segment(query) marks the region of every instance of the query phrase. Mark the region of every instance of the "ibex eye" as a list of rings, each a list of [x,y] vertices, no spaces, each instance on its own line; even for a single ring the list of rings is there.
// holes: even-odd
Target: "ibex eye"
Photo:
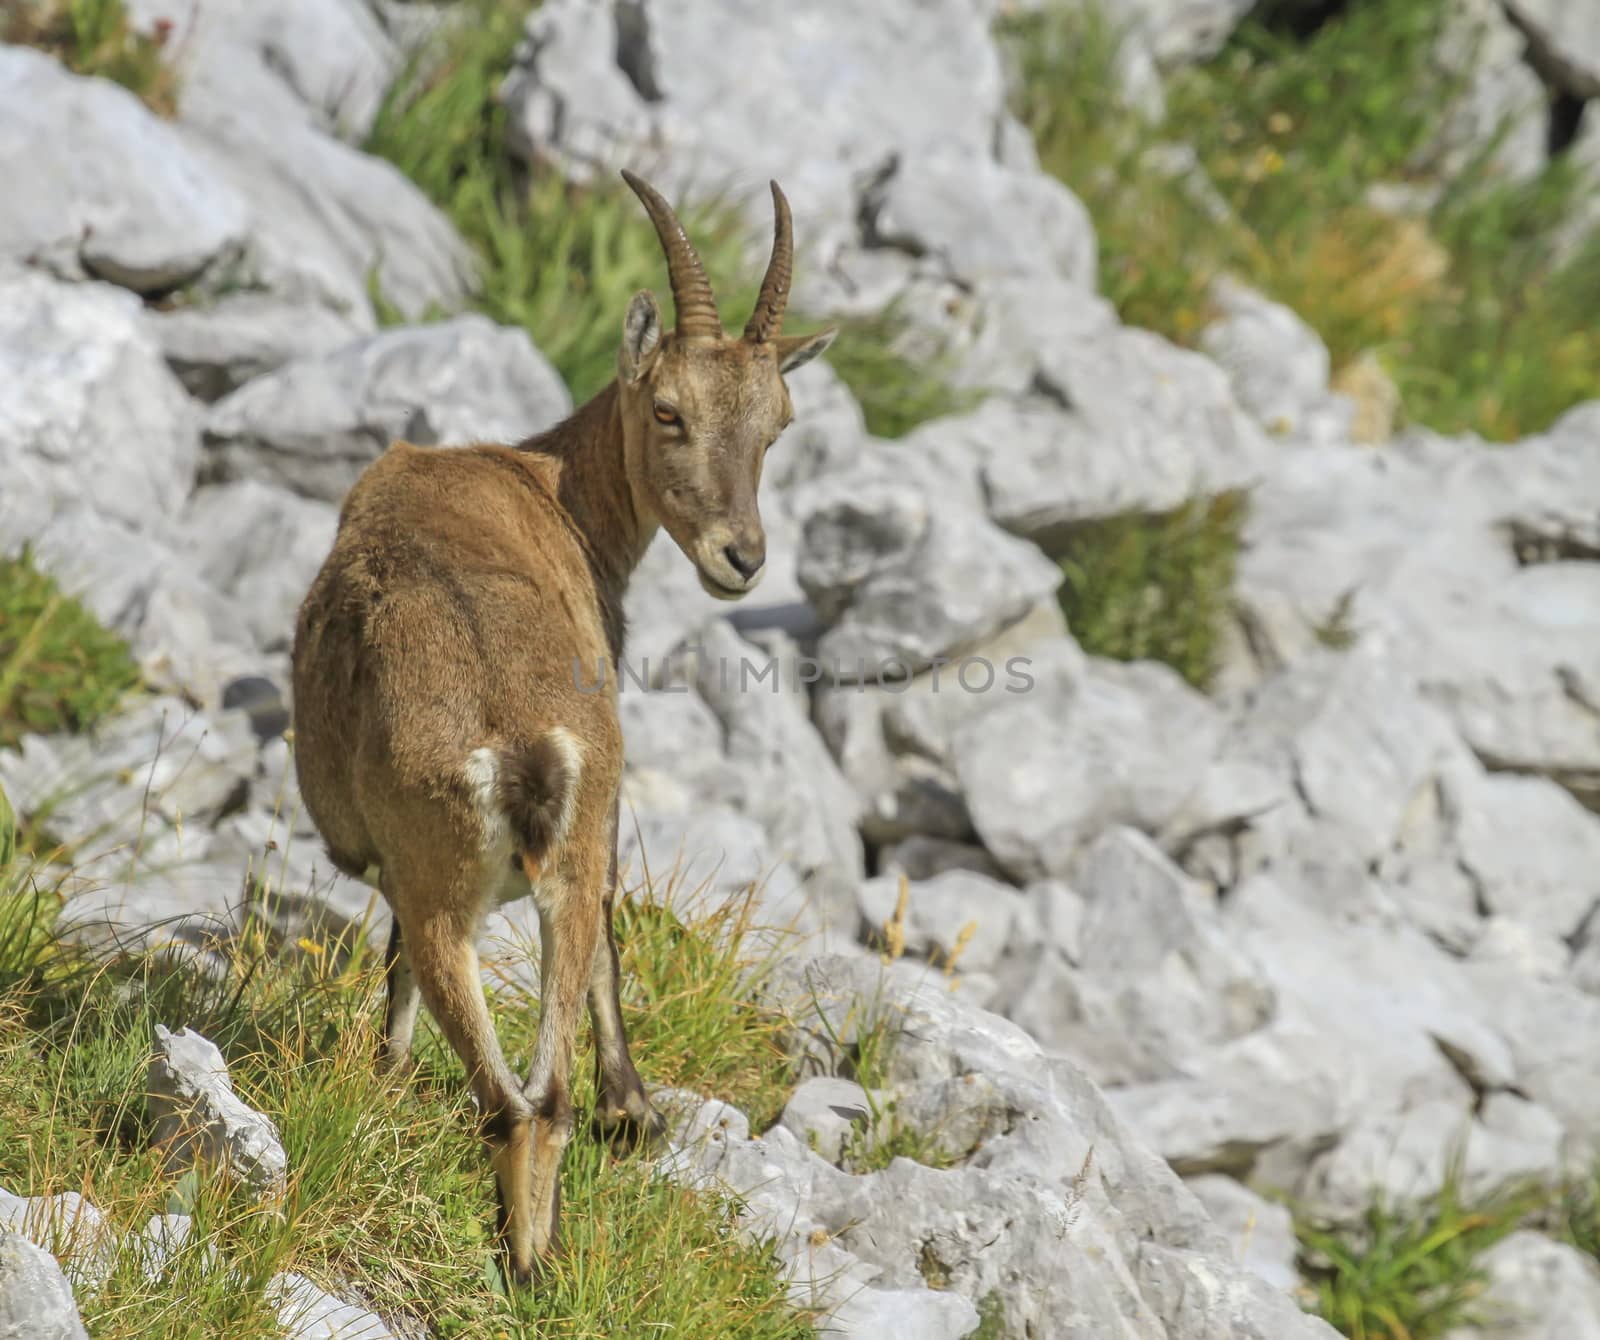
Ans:
[[[680,417],[677,411],[671,406],[661,402],[656,402],[653,407],[656,420],[665,425],[674,425],[680,423]]]

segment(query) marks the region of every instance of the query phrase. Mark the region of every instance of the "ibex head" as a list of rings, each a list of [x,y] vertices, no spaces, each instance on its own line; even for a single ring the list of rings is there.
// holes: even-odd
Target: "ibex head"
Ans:
[[[627,308],[619,357],[619,383],[628,471],[637,501],[651,512],[695,565],[703,588],[720,599],[737,600],[757,585],[765,562],[765,536],[756,503],[764,453],[794,416],[783,375],[823,352],[835,337],[833,328],[807,336],[781,335],[793,261],[792,225],[787,201],[774,181],[775,236],[772,254],[753,314],[739,339],[725,334],[704,267],[670,205],[654,188],[628,171],[622,174],[648,211],[665,251],[676,314],[676,330],[664,333],[658,303],[650,291],[637,292]]]

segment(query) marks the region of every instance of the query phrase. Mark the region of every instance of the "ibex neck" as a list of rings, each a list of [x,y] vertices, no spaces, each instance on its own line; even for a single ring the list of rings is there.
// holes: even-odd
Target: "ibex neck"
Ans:
[[[614,380],[557,426],[524,442],[520,447],[549,461],[547,481],[585,544],[615,643],[620,643],[622,600],[632,573],[657,529],[654,517],[641,517],[628,476],[619,393]],[[613,654],[620,654],[620,645],[613,645]]]

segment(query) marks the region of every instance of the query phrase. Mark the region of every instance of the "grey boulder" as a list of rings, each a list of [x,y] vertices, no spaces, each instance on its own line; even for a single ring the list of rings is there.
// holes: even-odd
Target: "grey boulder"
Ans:
[[[1291,1293],[1301,1284],[1297,1267],[1298,1246],[1291,1211],[1284,1205],[1267,1200],[1234,1179],[1217,1174],[1208,1174],[1186,1179],[1187,1188],[1194,1193],[1233,1248],[1235,1261],[1284,1293]]]
[[[1005,534],[980,514],[912,481],[898,481],[869,474],[827,477],[808,486],[794,499],[803,534],[798,579],[827,627],[817,650],[833,679],[899,682],[1000,632],[1054,593],[1062,579],[1059,569],[1031,544]]]
[[[932,258],[946,277],[964,284],[993,277],[1038,274],[1057,275],[1092,291],[1096,281],[1096,241],[1086,209],[1062,183],[1036,169],[1018,170],[990,159],[939,151],[895,158],[892,168],[866,194],[864,205],[868,240],[877,246],[897,248],[919,258]]]
[[[277,1312],[279,1323],[287,1340],[395,1340],[395,1335],[379,1317],[365,1308],[347,1302],[319,1287],[304,1275],[291,1272],[275,1275],[267,1282],[265,1295]]]
[[[19,1197],[0,1189],[0,1234],[19,1236],[60,1260],[67,1281],[74,1289],[100,1289],[115,1266],[120,1244],[115,1228],[98,1209],[77,1192],[65,1192],[47,1196]],[[19,1255],[14,1257],[23,1275],[30,1273]]]
[[[1576,97],[1589,99],[1600,95],[1600,10],[1586,0],[1506,0],[1506,12],[1528,40],[1531,56],[1547,82]]]
[[[399,67],[399,53],[375,14],[359,0],[286,0],[267,8],[244,0],[210,0],[203,6],[175,8],[161,0],[125,0],[131,20],[146,31],[163,21],[166,49],[179,55],[184,110],[210,93],[228,93],[266,115],[323,126],[355,142],[363,138],[370,128],[390,80]]]
[[[266,668],[246,622],[248,612],[198,576],[173,547],[172,522],[164,524],[160,535],[137,529],[97,511],[91,503],[83,500],[41,505],[35,513],[20,518],[19,534],[31,544],[36,560],[66,594],[77,597],[101,624],[127,640],[147,687],[181,695],[210,709],[221,704],[228,682]],[[0,508],[15,501],[8,495]]]
[[[1083,910],[1075,930],[1077,966],[1070,966],[1057,950],[1023,955],[1036,966],[1009,974],[1012,986],[997,997],[996,1007],[1047,1045],[1073,1056],[1101,1084],[1126,1084],[1188,1075],[1203,1055],[1269,1023],[1277,998],[1261,966],[1228,935],[1220,919],[1214,896],[1171,863],[1149,838],[1128,828],[1111,827],[1100,834],[1075,861],[1071,887],[1083,894]]]
[[[1084,660],[1074,643],[1042,644],[1033,651],[1027,692],[993,696],[987,711],[963,724],[954,736],[953,753],[957,772],[979,836],[1000,865],[1018,881],[1069,876],[1080,849],[1108,824],[1122,823],[1154,834],[1172,819],[1200,780],[1222,733],[1222,720],[1216,708],[1165,665]]]
[[[102,724],[98,737],[25,735],[17,751],[0,751],[0,780],[18,813],[32,814],[49,808],[53,833],[74,850],[77,861],[94,864],[96,878],[103,883],[113,872],[107,861],[147,859],[156,849],[168,860],[184,855],[182,835],[176,831],[186,821],[190,826],[188,855],[203,854],[206,835],[200,826],[216,818],[246,786],[255,769],[256,743],[246,715],[240,712],[213,715],[195,710],[175,697],[144,698]]]
[[[997,391],[972,410],[927,422],[904,437],[894,467],[936,471],[942,488],[972,500],[1002,526],[1056,554],[1081,522],[1139,513],[1165,513],[1193,499],[1252,486],[1272,467],[1275,448],[1255,418],[1240,404],[1226,374],[1208,358],[1173,346],[1149,332],[1119,326],[1103,301],[1062,287],[1059,281],[994,280],[976,288],[973,344],[961,350],[955,376]],[[942,330],[953,324],[941,301],[928,316]],[[1320,424],[1325,414],[1320,407],[1305,417]]]
[[[1338,1146],[1315,1160],[1296,1192],[1306,1212],[1349,1223],[1357,1222],[1371,1201],[1374,1188],[1382,1188],[1386,1202],[1396,1207],[1425,1204],[1455,1178],[1463,1198],[1473,1202],[1523,1187],[1562,1168],[1563,1125],[1549,1110],[1508,1093],[1491,1093],[1475,1114],[1459,1099],[1436,1098],[1415,1104],[1403,1110],[1362,1114],[1341,1136]]]
[[[241,246],[251,220],[245,201],[229,182],[190,150],[180,134],[125,89],[107,80],[76,77],[46,55],[23,47],[0,47],[0,159],[7,167],[7,202],[0,210],[0,258],[45,266],[71,279],[90,275],[145,293],[170,289],[189,280]]]
[[[841,911],[863,868],[862,844],[855,828],[860,803],[810,720],[806,686],[796,679],[800,667],[794,645],[780,634],[767,635],[759,645],[740,639],[724,622],[710,622],[688,652],[687,671],[719,725],[724,760],[703,780],[702,791],[759,821],[767,834],[774,853],[815,885],[824,900]]]
[[[1432,138],[1420,150],[1417,163],[1436,180],[1456,179],[1476,156],[1487,155],[1489,166],[1500,178],[1521,181],[1537,175],[1547,162],[1548,92],[1528,59],[1528,41],[1513,18],[1519,6],[1490,0],[1459,0],[1450,6],[1430,60],[1435,73],[1454,87]]]
[[[69,1282],[52,1256],[18,1233],[0,1231],[0,1340],[88,1340]]]
[[[829,1163],[838,1164],[859,1131],[869,1127],[873,1119],[873,1101],[862,1087],[853,1081],[831,1076],[815,1076],[803,1081],[791,1095],[780,1118],[780,1123]]]
[[[209,292],[264,290],[286,300],[322,304],[370,329],[374,319],[371,291],[375,288],[408,319],[459,310],[477,281],[473,255],[442,213],[394,166],[335,137],[364,138],[399,57],[371,8],[357,0],[291,0],[267,7],[240,0],[186,7],[180,14],[162,0],[131,0],[130,15],[140,27],[171,23],[166,49],[179,59],[180,96],[177,129],[192,155],[245,201],[251,226],[238,262],[205,282]]]
[[[134,295],[103,284],[63,284],[38,273],[0,270],[0,439],[7,474],[5,496],[0,499],[0,541],[8,550],[39,533],[60,508],[80,502],[99,515],[140,530],[154,530],[175,513],[192,485],[199,458],[198,416],[182,387],[169,372]]]
[[[327,354],[372,331],[359,317],[308,301],[289,301],[267,293],[243,292],[213,300],[197,300],[149,310],[148,321],[172,370],[193,396],[211,403],[247,382],[299,357]]]
[[[236,603],[257,645],[265,651],[287,651],[293,634],[296,611],[331,548],[338,524],[338,510],[330,503],[302,496],[258,480],[249,479],[202,487],[190,499],[180,523],[179,546],[204,581]]]
[[[1449,1340],[1488,1336],[1498,1340],[1597,1340],[1600,1336],[1600,1271],[1593,1258],[1577,1248],[1527,1229],[1511,1234],[1486,1252],[1479,1261],[1489,1277],[1477,1311],[1484,1319],[1483,1326],[1451,1332]]]
[[[1547,774],[1583,796],[1600,785],[1600,726],[1589,704],[1600,700],[1599,567],[1592,559],[1600,500],[1600,416],[1580,406],[1540,438],[1498,447],[1417,436],[1380,453],[1356,447],[1321,447],[1285,454],[1253,496],[1237,573],[1236,598],[1249,655],[1235,661],[1224,678],[1237,683],[1318,652],[1323,642],[1353,642],[1408,672],[1446,712],[1479,757],[1492,767]]]
[[[397,437],[419,445],[460,444],[475,441],[513,443],[560,420],[570,410],[570,399],[558,376],[521,329],[498,326],[482,316],[467,316],[436,325],[389,330],[325,355],[300,358],[245,385],[213,406],[206,423],[208,470],[215,479],[255,479],[282,484],[310,497],[338,502],[363,469]]]
[[[1023,900],[1018,891],[986,875],[957,868],[926,879],[907,882],[906,916],[895,932],[904,951],[963,972],[984,972],[995,967],[1010,937]],[[902,881],[889,875],[865,881],[858,894],[863,938],[881,947],[891,933],[887,928],[896,919]]]
[[[918,836],[962,842],[973,838],[972,821],[954,769],[953,739],[960,725],[982,714],[997,699],[1030,691],[1034,682],[1031,667],[1036,648],[1050,661],[1083,658],[1067,636],[1061,610],[1053,599],[1041,603],[995,637],[977,644],[951,664],[932,667],[907,681],[885,677],[882,682],[829,683],[825,678],[813,690],[814,719],[843,773],[861,800],[860,829],[869,842],[888,843]]]
[[[898,1034],[887,1064],[897,1121],[909,1122],[960,1164],[941,1172],[901,1157],[880,1173],[849,1177],[829,1167],[780,1127],[759,1142],[727,1129],[713,1156],[694,1159],[699,1173],[748,1192],[751,1225],[775,1234],[779,1256],[804,1280],[855,1280],[877,1289],[922,1289],[929,1284],[982,1305],[995,1334],[1077,1337],[1252,1336],[1284,1340],[1332,1334],[1270,1286],[1235,1265],[1204,1211],[1164,1164],[1127,1133],[1092,1084],[1067,1061],[1046,1056],[1022,1030],[968,1004],[939,976],[910,965],[826,957],[783,964],[773,984],[774,998],[795,1011],[799,1047],[818,1064],[877,1025]]]
[[[1329,394],[1330,357],[1324,341],[1288,307],[1272,301],[1238,282],[1223,276],[1213,283],[1209,296],[1219,315],[1201,333],[1200,348],[1224,369],[1240,403],[1274,436],[1330,440],[1348,439],[1354,406]]]
[[[740,0],[726,0],[667,12],[652,6],[615,7],[595,0],[561,0],[541,7],[529,20],[528,39],[505,90],[514,132],[531,157],[554,156],[577,171],[634,164],[674,197],[688,186],[725,190],[764,214],[766,179],[779,178],[795,207],[797,228],[826,254],[829,238],[854,230],[858,176],[881,167],[894,152],[938,151],[962,157],[991,158],[994,126],[1005,114],[1005,91],[999,57],[974,6],[943,0],[918,8],[914,20],[902,9],[829,0],[818,8],[764,11],[756,24]]]
[[[147,1084],[153,1143],[162,1150],[170,1166],[182,1169],[198,1163],[249,1189],[258,1198],[271,1199],[282,1195],[286,1187],[287,1157],[272,1119],[249,1107],[236,1095],[222,1054],[211,1042],[187,1027],[174,1032],[158,1024]]]

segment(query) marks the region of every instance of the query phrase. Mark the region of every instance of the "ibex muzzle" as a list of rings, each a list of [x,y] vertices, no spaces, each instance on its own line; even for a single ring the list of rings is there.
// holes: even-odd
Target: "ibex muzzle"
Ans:
[[[658,526],[665,526],[713,595],[738,599],[760,581],[766,550],[756,499],[764,454],[793,415],[782,374],[826,349],[833,335],[782,336],[793,254],[789,208],[775,183],[776,240],[757,306],[740,339],[725,336],[703,267],[671,209],[654,189],[627,173],[665,247],[677,325],[666,333],[655,298],[639,292],[625,314],[618,378],[556,428],[517,445],[430,449],[397,442],[361,476],[345,502],[334,546],[300,610],[293,653],[296,753],[302,792],[336,865],[357,876],[376,864],[394,920],[386,958],[388,993],[381,1061],[392,1068],[406,1064],[419,1007],[424,1001],[465,1065],[491,1152],[512,1279],[524,1282],[557,1241],[560,1157],[573,1127],[571,1068],[577,1020],[586,998],[597,1042],[597,1125],[622,1135],[652,1134],[662,1126],[630,1057],[618,995],[619,961],[612,929],[622,743],[612,674],[599,693],[575,668],[621,660],[624,587]],[[539,1032],[528,1079],[519,1082],[503,1057],[483,995],[474,938],[494,902],[532,892],[542,928]]]

